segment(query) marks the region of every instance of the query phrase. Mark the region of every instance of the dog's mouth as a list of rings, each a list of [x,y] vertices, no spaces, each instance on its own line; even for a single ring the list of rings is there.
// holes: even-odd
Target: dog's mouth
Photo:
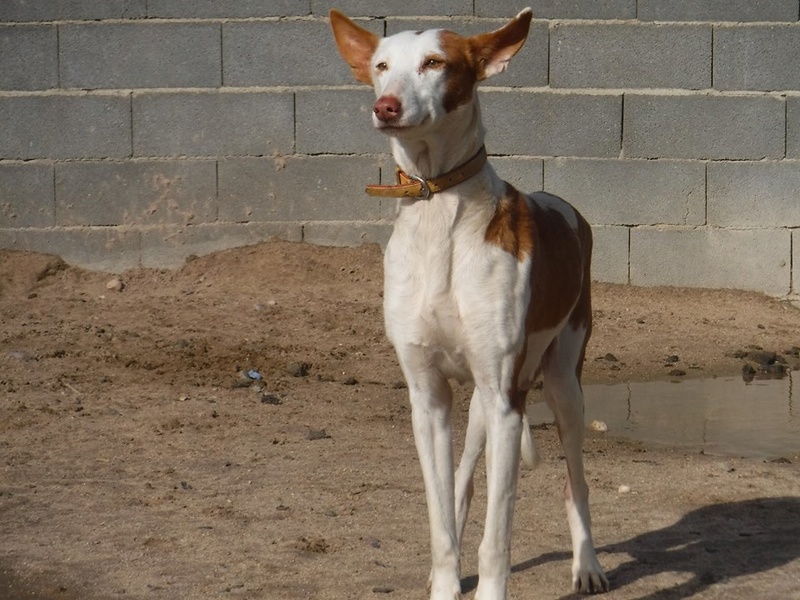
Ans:
[[[410,133],[416,130],[427,123],[430,119],[430,116],[426,116],[421,122],[412,124],[394,123],[389,123],[381,122],[376,124],[375,126],[377,130],[388,135],[401,137]]]

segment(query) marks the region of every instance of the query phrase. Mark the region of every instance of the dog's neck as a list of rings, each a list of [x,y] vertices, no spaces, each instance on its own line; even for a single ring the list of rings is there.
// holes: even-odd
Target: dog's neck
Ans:
[[[484,143],[485,132],[482,123],[477,97],[471,102],[453,111],[442,125],[428,135],[413,139],[394,137],[390,139],[393,157],[398,167],[408,174],[426,179],[435,178],[464,164],[477,153]]]

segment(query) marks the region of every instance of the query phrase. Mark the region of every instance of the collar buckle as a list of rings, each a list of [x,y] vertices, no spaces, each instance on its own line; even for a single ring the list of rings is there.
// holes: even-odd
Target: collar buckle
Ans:
[[[428,183],[424,178],[418,176],[412,175],[408,175],[408,177],[419,183],[421,187],[421,192],[415,197],[418,198],[427,200],[431,197],[432,192]]]

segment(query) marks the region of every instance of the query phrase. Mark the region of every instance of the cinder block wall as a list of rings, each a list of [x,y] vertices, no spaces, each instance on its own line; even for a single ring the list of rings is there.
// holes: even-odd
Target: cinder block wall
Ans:
[[[56,253],[77,264],[116,271],[135,266],[175,267],[187,256],[276,237],[322,244],[351,244],[388,239],[395,203],[364,197],[363,184],[393,178],[387,141],[370,129],[371,91],[353,83],[333,44],[325,15],[335,5],[377,33],[442,26],[468,33],[496,28],[527,3],[536,13],[528,43],[506,74],[488,81],[481,94],[492,160],[502,175],[526,190],[546,189],[570,199],[593,223],[596,236],[595,279],[636,284],[743,288],[783,297],[800,293],[800,0],[529,0],[518,4],[493,0],[4,0],[0,4],[0,246]]]

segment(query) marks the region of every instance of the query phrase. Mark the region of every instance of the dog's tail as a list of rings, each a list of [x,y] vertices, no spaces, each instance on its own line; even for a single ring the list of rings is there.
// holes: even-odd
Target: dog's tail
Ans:
[[[527,468],[532,469],[538,466],[540,461],[540,457],[536,449],[531,430],[530,424],[526,412],[523,411],[523,424],[521,440],[521,454],[522,464]]]

